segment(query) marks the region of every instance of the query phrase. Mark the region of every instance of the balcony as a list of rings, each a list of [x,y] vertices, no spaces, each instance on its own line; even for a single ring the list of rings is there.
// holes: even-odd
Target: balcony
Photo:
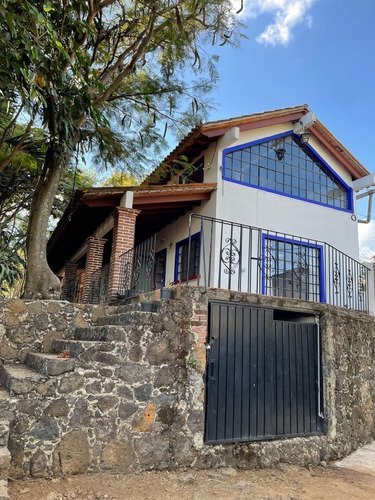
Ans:
[[[330,245],[324,242],[254,227],[228,221],[191,214],[189,225],[189,236],[177,253],[176,274],[174,282],[228,290],[323,303],[368,313],[369,309],[368,287],[369,269],[364,265]],[[155,257],[156,234],[120,256],[120,282],[117,293],[117,300],[127,299],[163,286],[160,276],[160,263]],[[91,280],[92,286],[89,302],[94,303],[107,302],[108,266],[92,274]]]

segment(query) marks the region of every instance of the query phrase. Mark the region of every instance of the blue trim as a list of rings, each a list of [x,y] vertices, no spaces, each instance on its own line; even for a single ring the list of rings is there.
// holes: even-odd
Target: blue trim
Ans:
[[[164,273],[162,283],[163,288],[165,286],[166,270],[167,252],[167,248],[166,248],[162,250],[161,250],[156,253],[155,254],[155,263],[157,258],[163,255],[165,256],[165,260]]]
[[[265,295],[265,243],[267,239],[270,240],[279,241],[289,243],[293,245],[298,245],[307,247],[311,248],[315,248],[318,250],[319,268],[319,283],[320,303],[325,303],[326,301],[325,287],[324,264],[324,259],[323,246],[318,244],[310,243],[302,241],[296,241],[296,240],[279,236],[269,235],[262,232],[262,295]]]
[[[236,146],[231,147],[223,150],[223,161],[225,158],[225,154],[239,150],[259,144],[260,144],[274,140],[284,137],[292,135],[295,135],[292,130],[285,132],[271,136],[262,138],[248,143],[246,143]]]
[[[299,137],[291,130],[286,132],[267,137],[254,141],[229,148],[223,150],[222,155],[222,174],[223,180],[245,186],[255,188],[260,190],[311,203],[330,208],[348,213],[354,213],[353,189],[342,179],[338,175],[322,157],[309,145],[303,146],[315,159],[321,163],[323,167],[346,192],[347,196],[347,204],[348,208],[342,208],[290,194],[263,187],[257,185],[236,180],[226,177],[225,170],[225,155],[229,153],[274,140],[284,137],[291,136],[296,140],[298,144],[302,147]]]
[[[186,238],[176,243],[175,254],[175,263],[174,276],[174,280],[175,282],[179,281],[178,278],[178,251],[180,247],[181,246],[189,241],[189,237]],[[200,232],[198,232],[190,236],[191,241],[198,239],[200,240]],[[185,280],[185,277],[182,277],[183,280]]]

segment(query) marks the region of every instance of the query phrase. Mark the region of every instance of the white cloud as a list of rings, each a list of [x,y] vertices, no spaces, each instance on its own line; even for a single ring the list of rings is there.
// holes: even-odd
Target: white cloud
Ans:
[[[368,224],[358,224],[359,232],[359,240],[360,256],[361,260],[371,260],[375,253],[375,221],[373,220]]]
[[[258,17],[263,14],[274,14],[273,23],[269,24],[260,35],[256,37],[257,42],[267,45],[276,45],[280,44],[286,46],[288,45],[292,37],[292,30],[298,24],[305,22],[309,28],[312,26],[312,16],[307,14],[308,10],[316,0],[244,0],[244,8],[240,15],[242,19]],[[232,0],[236,10],[240,5],[242,0]]]

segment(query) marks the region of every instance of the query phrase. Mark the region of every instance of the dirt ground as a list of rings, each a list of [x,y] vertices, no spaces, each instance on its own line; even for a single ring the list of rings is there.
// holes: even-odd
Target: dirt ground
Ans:
[[[124,475],[101,474],[76,476],[64,479],[17,481],[10,481],[10,500],[63,500],[67,499],[86,500],[157,500],[161,499],[180,500],[215,500],[219,499],[232,500],[311,500],[326,499],[332,500],[375,499],[375,476],[350,470],[331,467],[314,467],[304,468],[282,465],[277,469],[240,471],[232,469],[220,469],[201,471],[190,470],[183,472],[152,472]]]

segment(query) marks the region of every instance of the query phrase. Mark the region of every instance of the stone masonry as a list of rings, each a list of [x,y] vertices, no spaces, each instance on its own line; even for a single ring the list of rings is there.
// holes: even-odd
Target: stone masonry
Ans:
[[[365,315],[325,305],[193,287],[173,287],[175,300],[158,300],[154,312],[142,312],[140,302],[108,307],[72,305],[66,302],[48,301],[25,302],[20,300],[2,301],[0,312],[0,354],[3,364],[0,375],[0,381],[5,389],[0,394],[0,417],[10,421],[11,475],[41,477],[103,471],[123,472],[184,467],[209,467],[232,466],[242,468],[274,466],[280,462],[304,465],[334,460],[347,454],[374,438],[375,398],[375,364],[374,319]],[[210,446],[203,443],[204,421],[204,377],[206,365],[206,345],[208,300],[221,300],[316,312],[321,318],[326,433],[321,436]],[[65,349],[73,356],[68,359],[56,358]],[[140,299],[152,301],[159,297],[154,293]]]

